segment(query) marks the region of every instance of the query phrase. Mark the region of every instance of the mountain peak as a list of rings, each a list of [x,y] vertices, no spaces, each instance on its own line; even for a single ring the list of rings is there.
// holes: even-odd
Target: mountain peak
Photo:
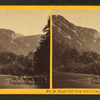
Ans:
[[[59,19],[60,20],[64,22],[66,22],[71,23],[69,21],[62,16],[60,15],[52,15],[53,20]]]
[[[0,28],[0,34],[5,35],[12,36],[10,35],[15,34],[15,32],[9,29],[6,29]]]
[[[4,51],[11,52],[12,52],[19,55],[20,54],[24,54],[25,55],[32,51],[35,51],[36,49],[39,45],[39,43],[41,35],[33,36],[35,35],[31,36],[25,36],[19,33],[15,33],[15,32],[9,29],[0,29],[0,49],[1,47],[0,52],[6,52]]]
[[[81,52],[84,51],[94,51],[100,54],[100,42],[99,44],[100,39],[98,38],[100,38],[100,34],[97,30],[90,28],[80,26],[74,25],[74,24],[70,22],[62,16],[60,15],[53,15],[52,19],[53,21],[52,25],[54,26],[52,27],[53,33],[53,39],[57,42],[61,44],[66,47],[67,46],[72,47],[70,48],[75,48],[79,51]]]

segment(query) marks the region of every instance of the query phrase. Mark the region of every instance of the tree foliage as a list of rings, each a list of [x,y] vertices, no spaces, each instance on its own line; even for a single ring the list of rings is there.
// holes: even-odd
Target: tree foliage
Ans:
[[[37,49],[37,50],[34,54],[34,58],[33,56],[34,60],[34,69],[35,73],[40,74],[44,74],[42,73],[49,74],[50,70],[50,20],[49,18],[47,25],[44,27],[43,32],[47,33],[41,37],[40,45]]]
[[[17,55],[13,53],[9,52],[1,52],[0,55],[0,73],[3,74],[19,75],[25,75],[23,74],[28,75],[33,75],[33,61],[30,57],[29,55],[31,54],[29,53],[30,54],[26,56],[22,55]]]
[[[57,60],[53,60],[53,67],[55,67],[55,65],[58,69],[58,71],[60,67],[61,68],[60,66],[62,66],[63,71],[69,72],[73,73],[72,72],[76,73],[80,73],[93,74],[100,74],[100,55],[98,53],[91,51],[83,51],[82,53],[78,52],[75,48],[71,48],[67,46],[66,48],[59,49],[59,45],[57,48],[53,47],[57,50],[53,50],[56,51],[58,50],[60,54],[60,55],[55,53],[54,55],[56,54],[56,59]],[[60,62],[60,63],[58,62],[59,60]],[[54,58],[53,59],[55,58],[53,55]]]
[[[1,52],[0,55],[0,64],[10,63],[11,62],[15,60],[16,60],[16,55],[14,53],[8,52]]]

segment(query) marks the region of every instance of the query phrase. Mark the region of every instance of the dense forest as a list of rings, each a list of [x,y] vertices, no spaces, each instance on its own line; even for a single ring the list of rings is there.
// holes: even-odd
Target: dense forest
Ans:
[[[15,55],[14,53],[8,52],[1,52],[0,55],[0,73],[3,74],[19,75],[32,75],[33,67],[32,63],[33,65],[32,57],[31,59],[30,55],[25,56],[23,55]]]
[[[74,73],[82,73],[91,74],[95,74],[100,75],[100,55],[98,53],[91,51],[84,51],[80,53],[80,52],[76,50],[78,49],[72,48],[71,48],[67,46],[66,47],[59,43],[54,40],[52,41],[54,41],[53,44],[53,68],[58,69],[56,70],[62,71]]]

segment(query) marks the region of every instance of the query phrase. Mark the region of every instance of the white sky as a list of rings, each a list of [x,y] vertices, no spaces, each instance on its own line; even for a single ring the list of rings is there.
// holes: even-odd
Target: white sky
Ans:
[[[47,23],[48,17],[49,19],[50,11],[48,10],[0,10],[0,28],[3,28],[12,30],[16,32],[16,33],[20,33],[27,36],[28,35],[43,34],[42,29],[43,31],[43,29]]]
[[[53,14],[61,15],[65,17],[68,21],[78,26],[86,27],[96,29],[99,33],[100,31],[100,10],[53,10]]]

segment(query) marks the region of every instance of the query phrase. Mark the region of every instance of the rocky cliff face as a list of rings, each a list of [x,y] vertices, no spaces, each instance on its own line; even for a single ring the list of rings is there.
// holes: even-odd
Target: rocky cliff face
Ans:
[[[14,32],[14,31],[6,29],[0,29],[0,52],[6,52],[4,51],[11,52],[12,52],[16,54],[25,54],[25,55],[32,51],[35,51],[36,49],[39,45],[39,43],[41,35],[37,35],[25,36],[21,34],[17,33]]]
[[[70,22],[62,16],[60,15],[53,15],[52,17],[53,21],[52,25],[53,35],[53,40],[54,40],[60,44],[61,44],[66,47],[67,46],[71,47],[72,48],[76,48],[79,52],[86,51],[92,51],[96,52],[100,54],[100,33],[94,29],[83,27],[74,25],[74,24]]]

